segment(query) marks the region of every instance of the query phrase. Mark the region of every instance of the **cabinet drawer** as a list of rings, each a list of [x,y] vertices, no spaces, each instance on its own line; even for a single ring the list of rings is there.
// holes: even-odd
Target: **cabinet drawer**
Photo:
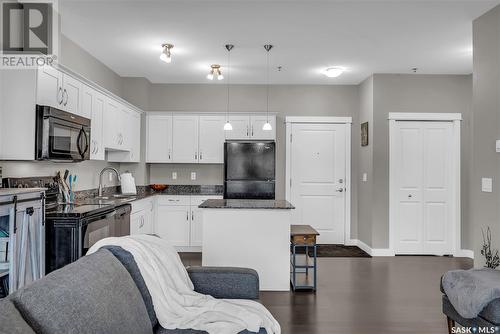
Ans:
[[[292,243],[302,245],[312,245],[316,243],[316,236],[314,235],[294,235],[296,236],[292,236],[291,241]]]
[[[157,201],[158,201],[158,205],[168,205],[179,206],[177,205],[184,206],[189,206],[190,204],[190,196],[185,196],[165,195],[159,195]]]
[[[193,206],[197,207],[203,203],[205,201],[209,199],[220,199],[224,198],[222,196],[214,195],[198,196],[198,195],[196,196],[191,196],[191,206]]]

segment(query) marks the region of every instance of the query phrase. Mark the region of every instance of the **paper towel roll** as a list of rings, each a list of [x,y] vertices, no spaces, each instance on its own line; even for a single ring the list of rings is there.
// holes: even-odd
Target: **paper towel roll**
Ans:
[[[126,172],[128,173],[125,173],[121,174],[121,186],[122,194],[135,194],[137,193],[136,189],[135,180],[131,173]]]

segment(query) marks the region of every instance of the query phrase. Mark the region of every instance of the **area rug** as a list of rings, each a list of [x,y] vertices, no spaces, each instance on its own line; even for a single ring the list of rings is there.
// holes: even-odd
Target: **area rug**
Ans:
[[[318,244],[317,249],[317,257],[362,257],[371,258],[371,256],[360,248],[356,246],[350,246],[331,244]],[[297,248],[297,253],[304,253],[305,251],[303,247]],[[313,250],[309,247],[309,256],[313,256]]]

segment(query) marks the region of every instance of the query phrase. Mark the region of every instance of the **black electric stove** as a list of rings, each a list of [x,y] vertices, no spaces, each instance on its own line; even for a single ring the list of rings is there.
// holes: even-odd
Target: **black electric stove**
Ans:
[[[103,238],[130,235],[130,216],[131,208],[130,204],[122,204],[115,206],[113,202],[108,202],[96,200],[89,200],[74,204],[60,203],[59,187],[54,177],[33,177],[31,178],[6,178],[2,180],[4,187],[13,188],[22,188],[41,187],[46,188],[45,222],[46,222],[45,234],[46,273],[56,270],[84,256],[91,246]]]

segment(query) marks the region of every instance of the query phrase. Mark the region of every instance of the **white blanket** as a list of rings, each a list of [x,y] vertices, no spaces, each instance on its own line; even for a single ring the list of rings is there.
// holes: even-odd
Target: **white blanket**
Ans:
[[[167,242],[157,237],[146,235],[135,235],[126,237],[102,239],[92,246],[86,254],[92,254],[105,245],[112,245],[119,246],[132,254],[144,279],[146,285],[151,295],[156,315],[161,326],[166,329],[189,329],[204,330],[211,334],[235,334],[246,329],[252,332],[258,332],[261,327],[265,328],[268,334],[281,334],[280,326],[267,309],[256,301],[235,299],[216,299],[208,295],[203,295],[194,291],[193,285],[186,270],[174,248]]]

